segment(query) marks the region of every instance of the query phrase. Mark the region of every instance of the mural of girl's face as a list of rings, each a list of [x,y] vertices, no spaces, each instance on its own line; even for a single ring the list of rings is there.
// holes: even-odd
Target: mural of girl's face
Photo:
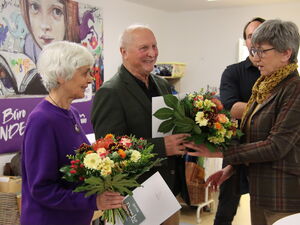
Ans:
[[[45,45],[50,43],[54,41],[59,41],[64,39],[66,27],[65,22],[65,6],[61,1],[57,0],[28,0],[29,10],[29,18],[31,26],[32,32],[37,43],[41,48]]]

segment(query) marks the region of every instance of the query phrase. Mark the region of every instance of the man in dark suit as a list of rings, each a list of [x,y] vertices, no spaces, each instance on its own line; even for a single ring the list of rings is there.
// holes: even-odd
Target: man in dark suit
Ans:
[[[162,166],[154,170],[147,174],[148,177],[158,170],[174,194],[175,195],[179,194],[181,190],[181,186],[179,181],[179,177],[184,175],[184,161],[181,156],[185,153],[185,147],[182,145],[187,135],[183,134],[170,135],[163,138],[152,138],[152,97],[159,96],[172,93],[169,83],[161,77],[151,74],[157,59],[158,54],[157,43],[154,34],[148,27],[141,25],[131,25],[122,34],[120,42],[120,50],[123,62],[118,72],[97,91],[94,99],[92,111],[92,122],[96,138],[99,138],[110,132],[117,135],[128,135],[132,134],[138,137],[143,137],[155,145],[154,152],[158,154],[158,157],[167,157]],[[163,223],[165,225],[179,225],[179,213],[176,213]]]
[[[231,116],[237,119],[241,119],[245,110],[248,101],[251,95],[253,85],[260,76],[260,72],[253,61],[253,58],[250,54],[244,61],[230,65],[225,69],[222,75],[220,89],[220,96],[226,110],[230,110]],[[214,225],[231,225],[238,208],[241,195],[248,192],[248,182],[246,176],[247,167],[241,164],[238,169],[238,173],[226,180],[220,187],[219,202],[215,218]],[[250,52],[251,46],[251,41],[252,35],[259,25],[265,21],[263,18],[255,17],[246,24],[243,31],[243,36],[247,48]],[[240,184],[239,191],[234,187],[238,179]],[[227,165],[223,163],[225,170]],[[232,166],[228,165],[227,168]]]

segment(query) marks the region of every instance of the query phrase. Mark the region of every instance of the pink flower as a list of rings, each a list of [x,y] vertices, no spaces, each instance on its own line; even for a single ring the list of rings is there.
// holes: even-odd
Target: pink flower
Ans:
[[[123,138],[125,137],[121,138],[120,143],[129,148],[132,144],[130,139],[128,138]]]
[[[225,123],[229,121],[226,115],[224,114],[218,114],[217,116],[217,120],[221,123]]]

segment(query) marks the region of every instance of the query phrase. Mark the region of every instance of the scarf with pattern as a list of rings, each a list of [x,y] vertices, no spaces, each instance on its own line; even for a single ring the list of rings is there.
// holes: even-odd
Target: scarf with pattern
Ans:
[[[261,75],[255,83],[252,89],[252,94],[248,102],[244,114],[243,112],[242,123],[243,123],[244,118],[253,102],[257,102],[259,104],[263,103],[270,95],[272,90],[284,79],[290,74],[298,68],[298,66],[296,63],[292,63],[285,66],[281,68],[272,74],[268,76],[263,76]]]

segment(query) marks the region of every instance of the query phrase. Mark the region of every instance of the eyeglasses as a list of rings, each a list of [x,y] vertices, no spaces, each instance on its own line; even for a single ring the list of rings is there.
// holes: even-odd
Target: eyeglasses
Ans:
[[[272,47],[274,48],[264,49],[265,50],[261,49],[251,48],[249,52],[252,57],[256,56],[255,55],[256,53],[259,58],[262,58],[263,54],[264,53],[271,50],[273,50],[276,48]]]

